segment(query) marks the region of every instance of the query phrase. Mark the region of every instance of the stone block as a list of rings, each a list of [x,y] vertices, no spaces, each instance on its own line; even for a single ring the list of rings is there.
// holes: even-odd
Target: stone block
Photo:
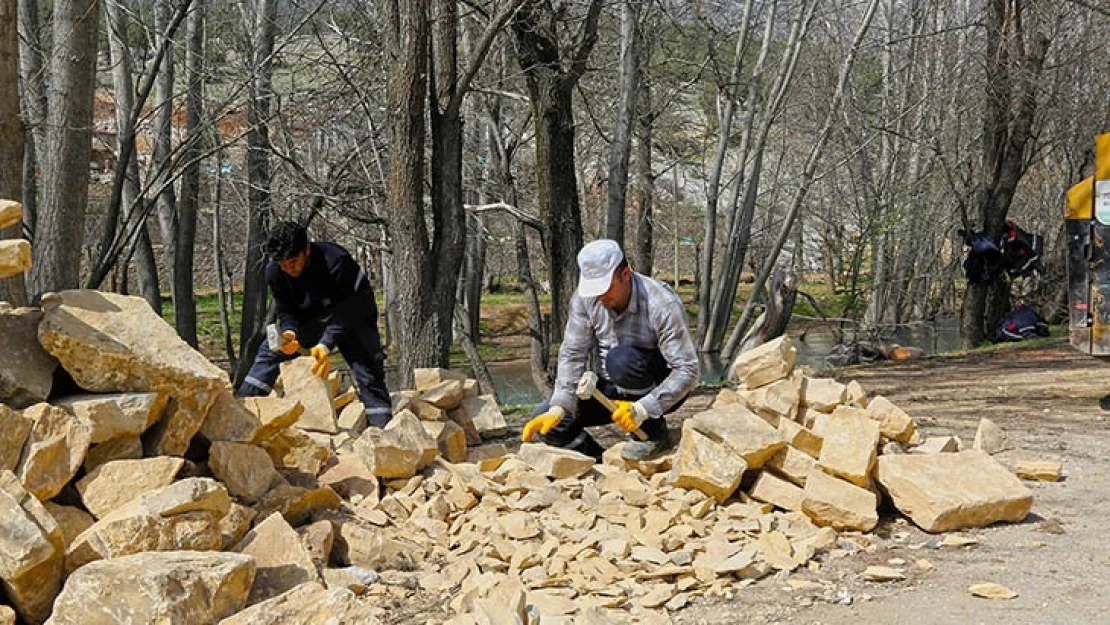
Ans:
[[[286,399],[294,399],[302,404],[304,411],[295,426],[302,429],[334,434],[338,432],[333,395],[328,381],[320,378],[310,371],[315,362],[313,358],[305,356],[281,364],[281,378]]]
[[[86,473],[90,473],[103,464],[116,460],[126,460],[141,459],[143,455],[142,440],[137,436],[126,436],[90,446],[84,460],[83,467]]]
[[[447,412],[448,419],[460,426],[463,430],[466,436],[467,444],[472,447],[481,445],[483,441],[476,427],[467,410],[460,406],[460,407]],[[468,397],[463,401],[467,401],[477,398],[477,396],[472,397]]]
[[[872,492],[841,479],[829,475],[817,469],[810,474],[803,490],[802,510],[816,525],[831,527],[836,530],[851,530],[867,532],[873,529],[878,521],[877,507],[879,498]]]
[[[226,515],[220,520],[218,525],[222,538],[222,551],[231,551],[242,539],[251,528],[254,521],[257,517],[257,513],[254,509],[235,502],[232,502]]]
[[[778,431],[781,438],[786,444],[815,458],[819,457],[823,442],[822,438],[801,424],[792,421],[782,420],[778,426]]]
[[[220,621],[220,625],[282,625],[294,623],[305,625],[326,625],[347,623],[365,625],[378,625],[381,621],[375,616],[380,609],[374,602],[361,600],[351,591],[345,588],[326,589],[319,582],[308,582],[270,599],[252,606],[229,618]]]
[[[33,423],[30,419],[25,418],[23,414],[10,408],[6,405],[0,403],[0,470],[15,471],[18,465],[24,445],[30,433]]]
[[[337,493],[328,487],[307,488],[303,487],[283,484],[271,489],[257,508],[259,515],[263,517],[268,516],[274,512],[280,512],[287,522],[294,526],[303,525],[313,514],[340,508],[343,502]]]
[[[76,483],[76,487],[87,510],[96,518],[101,518],[140,495],[172,484],[184,465],[184,459],[176,457],[163,456],[144,459],[111,461],[99,466]]]
[[[1060,462],[1046,461],[1034,461],[1027,460],[1018,462],[1015,471],[1018,477],[1029,480],[1056,482],[1060,480],[1062,473],[1062,466]]]
[[[293,428],[289,428],[260,443],[262,447],[268,453],[276,468],[280,470],[298,472],[310,477],[315,477],[334,455],[329,447],[318,443],[313,440],[305,433]]]
[[[780,419],[794,420],[799,406],[800,390],[799,381],[794,377],[788,377],[767,384],[753,390],[740,389],[737,393],[738,397],[753,411],[773,426],[777,425]]]
[[[867,408],[869,403],[869,398],[866,392],[860,383],[855,380],[851,380],[846,385],[844,403],[853,406],[863,408]]]
[[[440,455],[448,461],[453,463],[466,462],[468,449],[466,435],[462,428],[452,421],[444,421],[442,422],[423,422],[424,427],[428,434],[436,439],[439,449]]]
[[[823,442],[818,464],[828,473],[845,479],[859,486],[866,488],[870,485],[870,475],[877,456],[877,448],[880,441],[880,427],[878,422],[859,414],[857,410],[838,406],[828,421],[823,433]]]
[[[414,368],[413,372],[414,376],[414,384],[416,392],[423,392],[432,387],[445,381],[452,380],[465,381],[466,377],[462,372],[441,368]]]
[[[924,442],[910,449],[910,452],[914,454],[927,454],[954,453],[960,451],[961,447],[961,442],[959,438],[955,436],[944,435],[946,436],[931,436],[926,438]]]
[[[735,382],[741,382],[750,390],[786,377],[791,373],[797,358],[797,351],[788,336],[784,335],[738,355],[729,368],[729,379]]]
[[[508,452],[506,445],[498,443],[469,447],[466,462],[478,465],[478,469],[483,472],[491,472],[497,470],[506,459]]]
[[[973,449],[981,450],[989,454],[993,454],[1008,450],[1013,449],[1013,445],[1007,435],[991,420],[984,417],[980,419],[973,443]]]
[[[5,239],[0,241],[0,279],[4,279],[21,274],[31,268],[31,246],[29,241],[22,239]]]
[[[358,437],[368,426],[365,413],[365,406],[360,400],[355,399],[341,410],[337,420],[337,424],[340,431],[349,433],[353,437]]]
[[[675,487],[698,490],[714,498],[719,503],[724,502],[736,491],[744,472],[748,467],[743,457],[737,454],[734,449],[703,434],[693,426],[691,419],[683,424],[682,435],[672,465],[668,481]]]
[[[421,456],[417,465],[417,471],[434,462],[439,453],[439,447],[435,437],[429,434],[424,427],[423,422],[418,419],[410,412],[404,411],[393,416],[390,422],[385,426],[384,431],[396,434],[409,445],[421,449]]]
[[[463,380],[453,379],[449,379],[434,385],[422,391],[419,397],[420,400],[443,410],[448,410],[456,408],[460,406],[463,400]]]
[[[0,199],[0,229],[6,229],[22,222],[23,215],[22,203],[12,200]]]
[[[748,492],[753,499],[771,504],[788,511],[798,511],[802,509],[803,489],[769,472],[764,469],[756,478]]]
[[[253,557],[257,567],[255,578],[247,603],[253,604],[272,598],[306,582],[319,581],[319,576],[311,555],[296,532],[286,521],[281,514],[273,513],[252,529],[235,548],[235,552]]]
[[[37,498],[21,486],[17,477],[9,471],[0,471],[0,517],[3,521],[3,529],[0,533],[0,582],[9,601],[23,620],[30,623],[42,623],[50,614],[52,604],[61,587],[63,572],[64,538],[61,528]]]
[[[533,471],[550,478],[555,479],[578,478],[590,472],[596,463],[594,458],[569,449],[555,447],[540,443],[526,443],[521,445],[517,455],[520,459],[531,467]]]
[[[365,498],[370,497],[376,501],[379,495],[379,486],[378,479],[362,460],[359,456],[352,453],[340,453],[336,464],[326,469],[319,477],[320,485],[332,488],[337,494],[346,499],[357,496]]]
[[[264,449],[250,444],[220,441],[211,444],[208,466],[214,476],[225,484],[230,494],[249,504],[257,503],[273,487],[281,483],[282,479],[275,468],[272,460]]]
[[[701,434],[731,449],[736,454],[743,458],[747,469],[758,469],[785,445],[776,429],[745,406],[739,404],[722,406],[696,414],[683,424],[684,436],[688,426]]]
[[[769,469],[777,475],[799,486],[804,486],[806,479],[810,473],[816,469],[817,463],[814,458],[788,445],[782,449],[766,463],[765,468]]]
[[[0,336],[4,337],[4,358],[0,360],[0,402],[15,408],[25,408],[44,401],[49,397],[53,384],[53,375],[58,363],[38,342],[38,326],[43,316],[41,310],[26,308],[17,308],[9,310],[0,310]]]
[[[93,525],[96,519],[92,515],[78,507],[58,504],[51,501],[47,501],[42,504],[56,522],[62,532],[64,548],[68,548],[76,536]]]
[[[75,475],[81,466],[88,448],[91,428],[86,422],[62,409],[46,404],[37,404],[24,411],[23,416],[32,423],[17,469],[17,473],[24,487],[42,501],[55,497]]]
[[[250,397],[240,399],[243,408],[255,416],[258,422],[258,428],[249,441],[235,441],[258,443],[271,438],[280,432],[296,425],[305,411],[304,405],[294,398],[266,396],[268,397]]]
[[[882,435],[889,439],[904,443],[908,443],[913,437],[916,432],[916,423],[910,416],[883,396],[875,396],[868,404],[867,410],[879,421]]]
[[[846,386],[830,378],[812,378],[804,375],[802,384],[801,401],[806,407],[825,413],[831,413],[838,406],[845,403],[846,393]]]
[[[507,434],[508,426],[504,416],[493,395],[480,395],[480,396],[464,400],[461,407],[467,414],[480,436],[485,437],[498,437]]]
[[[167,406],[169,397],[161,393],[121,393],[100,395],[81,395],[68,397],[55,401],[54,405],[63,408],[91,425],[90,443],[95,444],[123,437],[140,435],[160,419]]]

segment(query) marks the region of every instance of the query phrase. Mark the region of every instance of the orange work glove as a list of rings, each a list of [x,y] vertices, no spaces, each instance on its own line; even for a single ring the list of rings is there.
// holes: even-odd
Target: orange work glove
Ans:
[[[546,435],[560,422],[565,415],[565,410],[559,406],[551,406],[548,411],[533,418],[526,424],[522,432],[522,441],[526,442],[530,442],[537,433]]]
[[[310,350],[310,354],[316,361],[311,368],[312,373],[323,379],[327,379],[330,372],[330,350],[322,344],[318,344]]]
[[[641,405],[636,402],[613,400],[617,408],[612,414],[612,421],[627,432],[633,432],[638,429],[647,417],[646,411]]]
[[[300,347],[300,345],[296,338],[295,332],[291,330],[287,330],[281,333],[285,343],[278,348],[280,352],[286,355],[292,355],[296,354]]]

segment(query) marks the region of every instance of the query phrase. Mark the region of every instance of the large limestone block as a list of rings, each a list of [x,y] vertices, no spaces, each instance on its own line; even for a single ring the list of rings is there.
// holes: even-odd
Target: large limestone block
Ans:
[[[46,400],[52,389],[54,372],[58,362],[44,350],[38,340],[38,326],[43,316],[41,310],[25,308],[0,311],[0,335],[3,339],[4,354],[0,361],[0,401],[16,408],[24,408]]]
[[[455,380],[462,381],[466,380],[466,376],[460,372],[442,368],[416,368],[413,370],[414,378],[414,384],[416,392],[423,392],[440,383],[450,380]]]
[[[50,625],[117,625],[123,623],[195,624],[215,622],[240,611],[245,603],[255,576],[255,563],[250,556],[233,553],[182,551],[141,553],[92,563],[73,574],[67,581],[55,604]]]
[[[698,414],[688,420],[682,427],[685,433],[687,424],[693,429],[715,441],[724,445],[743,458],[748,469],[761,468],[784,444],[777,430],[745,406],[738,404],[720,406]]]
[[[180,394],[172,398],[166,410],[164,417],[143,435],[145,455],[184,455],[193,436],[198,433],[206,419],[212,406],[222,390],[196,391],[186,394]]]
[[[333,434],[338,433],[333,394],[328,381],[320,378],[310,371],[315,361],[310,357],[305,356],[281,364],[281,378],[286,398],[298,400],[304,408],[304,412],[300,417],[296,425],[302,429]]]
[[[799,486],[804,486],[808,475],[816,469],[817,463],[814,458],[790,446],[786,446],[766,463],[765,468],[769,469],[777,475],[782,477]]]
[[[414,436],[411,428],[403,424],[401,426],[386,430],[375,428],[368,428],[353,444],[354,451],[359,455],[370,470],[378,477],[391,478],[405,478],[412,477],[420,467],[425,454],[426,447],[422,437]],[[409,411],[404,411],[390,422],[390,426],[400,418],[416,420],[419,426],[419,422]]]
[[[941,532],[970,527],[980,527],[1001,521],[1017,522],[1023,520],[1029,512],[1033,501],[1033,494],[1016,476],[982,450],[969,450],[950,454],[894,455],[881,457],[876,472],[880,485],[891,497],[895,506],[921,528],[929,532]]]
[[[771,424],[776,426],[781,419],[794,420],[799,407],[800,393],[800,381],[794,377],[788,377],[759,387],[753,390],[741,389],[736,392],[738,397],[752,410]]]
[[[89,513],[77,507],[57,504],[51,501],[43,502],[45,508],[61,529],[64,548],[68,549],[69,546],[79,534],[95,524],[96,519]]]
[[[208,465],[214,476],[225,484],[230,494],[249,504],[257,502],[274,486],[281,482],[282,478],[276,470],[270,457],[264,449],[250,444],[221,441],[213,443],[211,447]]]
[[[225,488],[215,480],[204,478],[187,478],[160,489],[142,494],[98,520],[94,525],[76,537],[66,553],[66,570],[73,571],[93,561],[105,558],[115,558],[145,551],[214,550],[221,548],[223,539],[218,522],[228,513],[231,501]]]
[[[908,443],[913,437],[916,432],[916,423],[907,413],[883,396],[875,396],[868,404],[867,409],[880,423],[881,432],[884,437],[903,443]]]
[[[1013,449],[1013,445],[1007,435],[991,420],[984,417],[980,419],[973,443],[973,449],[978,449],[992,455],[1006,450]]]
[[[0,241],[0,279],[8,278],[23,273],[31,268],[31,246],[29,241],[21,239],[6,239]]]
[[[61,407],[88,422],[92,428],[90,442],[95,444],[126,436],[138,436],[161,418],[169,400],[167,395],[160,393],[121,393],[117,394],[71,396],[52,402],[57,406]]]
[[[533,471],[553,479],[579,478],[593,469],[596,462],[594,458],[569,449],[560,448],[538,443],[524,443],[520,448],[517,454],[520,459],[531,467]]]
[[[802,509],[803,490],[798,486],[767,471],[762,471],[757,477],[748,492],[753,499],[771,504],[788,511],[798,511]]]
[[[497,437],[505,435],[508,431],[507,422],[493,395],[481,395],[477,397],[466,399],[462,404],[462,408],[468,415],[478,433],[483,437]]]
[[[682,435],[672,465],[669,481],[674,487],[696,489],[716,499],[718,503],[723,502],[736,491],[744,472],[748,468],[744,458],[740,456],[730,447],[703,434],[693,427],[689,420],[683,424]]]
[[[460,406],[464,398],[463,385],[463,380],[454,379],[452,380],[445,380],[422,391],[419,397],[420,400],[443,410],[448,410],[456,408]]]
[[[17,472],[25,488],[41,500],[49,499],[57,495],[74,476],[80,467],[88,450],[91,428],[86,422],[62,409],[46,404],[37,404],[24,411],[23,415],[33,423],[25,444]]]
[[[876,452],[880,439],[880,425],[859,410],[842,406],[837,408],[827,421],[823,429],[823,442],[818,464],[830,474],[841,477],[857,485],[865,488],[870,485],[870,474],[876,458]]]
[[[85,508],[97,518],[101,518],[140,495],[172,484],[184,465],[184,459],[176,457],[164,456],[144,459],[112,461],[99,466],[76,483],[76,487],[81,496]]]
[[[750,390],[786,377],[791,373],[797,358],[797,351],[788,336],[784,335],[738,355],[729,368],[729,379],[735,382],[741,382]]]
[[[452,421],[444,421],[442,422],[424,422],[423,426],[430,435],[435,438],[438,444],[440,455],[448,461],[454,463],[464,462],[467,458],[467,444],[466,435],[462,428]]]
[[[818,525],[831,527],[837,530],[846,530],[869,531],[874,528],[878,521],[877,507],[878,499],[875,493],[817,470],[810,474],[803,490],[802,511]]]
[[[377,625],[381,622],[375,615],[377,608],[372,602],[362,601],[351,591],[345,588],[326,589],[320,582],[307,582],[280,595],[250,607],[235,615],[220,621],[219,625],[284,625],[294,623],[301,625],[332,625],[344,623],[367,625]]]
[[[818,458],[823,444],[823,439],[812,431],[801,424],[792,421],[782,420],[778,424],[778,429],[780,436],[784,442],[798,450],[803,452],[814,458]]]
[[[39,329],[39,339],[44,348],[56,358],[82,388],[92,392],[163,392],[173,395],[184,395],[191,389],[217,390],[230,387],[226,373],[184,342],[172,327],[156,314],[142,298],[88,290],[70,290],[46,295],[43,299],[44,317]]]
[[[41,623],[49,616],[52,604],[61,587],[63,571],[64,537],[60,527],[39,500],[21,486],[17,477],[9,471],[1,471],[0,476],[0,517],[3,529],[0,533],[0,581],[9,600],[23,619],[30,623]]]
[[[1,403],[0,406],[0,470],[14,471],[17,467],[25,441],[30,433],[33,423],[22,414]]]
[[[86,473],[90,473],[103,464],[116,460],[142,459],[143,455],[142,440],[137,436],[126,436],[90,446],[85,458],[83,466]]]
[[[0,199],[0,229],[5,229],[20,223],[22,221],[23,213],[22,203],[12,200]]]
[[[434,462],[439,453],[438,441],[424,427],[423,422],[410,412],[402,411],[394,416],[383,430],[396,433],[404,439],[420,447],[423,452],[417,467],[418,470]]]
[[[805,376],[802,383],[801,402],[807,407],[821,412],[830,413],[839,405],[845,402],[846,396],[846,386],[830,378],[813,378]]]
[[[257,566],[257,572],[248,600],[249,605],[272,598],[306,582],[319,581],[319,576],[311,555],[296,532],[279,513],[273,513],[252,529],[235,548],[236,552],[252,556]]]

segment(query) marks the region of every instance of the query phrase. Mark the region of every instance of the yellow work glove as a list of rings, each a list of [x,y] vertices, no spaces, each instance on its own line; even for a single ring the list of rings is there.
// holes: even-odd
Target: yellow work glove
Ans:
[[[295,355],[300,347],[298,340],[297,342],[295,331],[287,330],[281,333],[285,343],[279,348],[280,352],[286,355]]]
[[[526,424],[522,432],[522,441],[526,442],[530,442],[537,433],[546,435],[560,422],[565,415],[565,410],[559,406],[551,406],[548,411],[533,418]]]
[[[323,379],[327,379],[330,372],[330,350],[322,344],[318,344],[310,350],[310,354],[316,361],[311,368],[312,373]]]
[[[646,411],[639,403],[626,401],[615,400],[613,402],[617,407],[612,414],[612,421],[627,432],[633,432],[639,428],[647,416]]]

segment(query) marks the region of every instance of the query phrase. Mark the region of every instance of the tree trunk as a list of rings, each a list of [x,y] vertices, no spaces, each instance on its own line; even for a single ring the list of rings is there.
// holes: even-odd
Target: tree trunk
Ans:
[[[226,256],[223,249],[222,238],[221,204],[222,200],[223,178],[223,150],[217,152],[216,187],[212,219],[212,242],[213,264],[216,273],[221,326],[225,352],[229,362],[229,369],[233,371],[237,370],[236,355],[232,339],[232,331],[230,321],[230,311],[233,307],[234,292],[233,287],[229,288],[230,274],[227,270]]]
[[[44,143],[43,127],[46,114],[46,81],[43,59],[43,47],[39,17],[38,0],[18,0],[19,48],[18,59],[21,78],[19,82],[23,121],[25,128],[25,148],[23,166],[22,200],[24,215],[23,222],[33,236],[39,204],[39,153]]]
[[[20,118],[20,103],[18,86],[19,64],[18,55],[17,0],[0,0],[0,84],[9,86],[0,91],[0,198],[19,202],[22,196],[24,145],[24,128]],[[15,306],[22,306],[27,304],[25,285],[22,273],[0,281],[0,301],[6,301]],[[22,225],[18,223],[10,227],[0,230],[0,239],[22,238]]]
[[[153,124],[153,145],[152,164],[156,173],[155,186],[162,186],[161,190],[154,198],[160,228],[163,251],[162,257],[166,272],[170,277],[171,296],[176,305],[178,299],[176,273],[176,249],[178,245],[178,222],[175,191],[172,184],[165,184],[172,176],[171,156],[172,148],[172,126],[175,73],[175,61],[170,26],[173,14],[172,0],[158,0],[155,4],[154,17],[155,30],[159,47],[166,46],[166,52],[155,78]],[[155,309],[158,314],[162,312],[160,307]]]
[[[205,0],[194,0],[186,28],[186,135],[183,156],[185,164],[181,179],[181,197],[178,206],[178,235],[174,264],[173,282],[175,326],[179,336],[193,347],[197,347],[197,316],[193,277],[197,220],[201,182],[201,154],[204,70],[204,28]]]
[[[97,0],[56,0],[53,16],[54,49],[51,58],[47,121],[47,157],[43,167],[43,192],[41,212],[37,222],[31,277],[31,292],[36,302],[44,292],[77,288],[79,283],[85,209],[87,205],[96,65],[97,29],[99,13]]]
[[[635,128],[635,161],[636,183],[634,189],[636,200],[636,237],[632,253],[633,265],[640,272],[646,275],[652,275],[653,269],[654,224],[653,220],[655,175],[653,171],[653,137],[654,115],[652,109],[651,84],[645,66],[641,72],[641,76]],[[649,59],[651,54],[651,35],[640,32],[638,43],[642,48],[639,54],[639,59]]]
[[[609,176],[607,195],[608,203],[606,237],[616,241],[624,248],[626,204],[626,195],[628,183],[628,172],[632,143],[632,129],[637,110],[637,99],[640,81],[639,52],[639,20],[640,0],[624,0],[621,4],[621,52],[618,103],[615,114],[613,135],[610,147]]]
[[[271,185],[269,125],[272,91],[272,57],[276,32],[276,11],[275,0],[258,0],[255,9],[255,25],[252,46],[253,59],[247,134],[248,214],[247,243],[244,276],[240,349],[234,384],[239,385],[252,364],[262,338],[262,331],[267,315],[267,285],[265,277],[266,259],[262,249],[269,228],[271,208]]]

